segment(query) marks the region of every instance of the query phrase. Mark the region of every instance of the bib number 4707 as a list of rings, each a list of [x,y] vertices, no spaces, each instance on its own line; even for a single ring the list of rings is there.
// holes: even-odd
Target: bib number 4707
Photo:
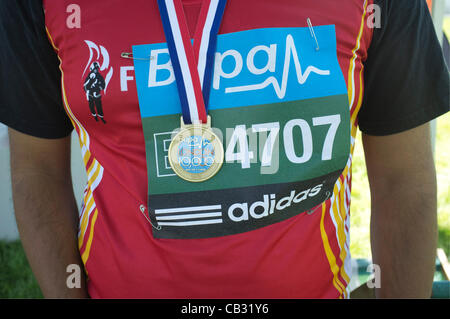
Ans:
[[[255,150],[257,142],[254,140],[258,134],[265,137],[264,145],[260,149],[260,161],[262,167],[267,167],[272,165],[274,154],[277,149],[276,144],[279,138],[280,130],[280,122],[268,122],[270,123],[253,124],[248,130],[246,125],[238,125],[234,128],[227,144],[225,155],[225,161],[229,163],[236,162],[240,162],[243,169],[250,168],[250,164],[256,162],[256,156],[251,149]],[[300,164],[308,162],[311,158],[313,154],[313,138],[319,138],[314,136],[310,125],[305,119],[292,119],[287,122],[282,129],[283,139],[283,146],[286,157],[292,164]],[[321,152],[321,161],[332,160],[333,147],[337,131],[341,122],[341,116],[337,114],[312,118],[312,123],[313,127],[328,125],[328,130],[326,134]],[[302,154],[297,154],[295,148],[300,141],[303,149]],[[294,128],[300,129],[300,137],[296,131],[294,137]]]

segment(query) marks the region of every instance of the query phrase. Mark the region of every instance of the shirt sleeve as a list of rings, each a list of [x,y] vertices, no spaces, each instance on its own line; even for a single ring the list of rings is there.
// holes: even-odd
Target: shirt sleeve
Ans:
[[[73,128],[62,104],[61,87],[61,76],[58,59],[46,35],[44,13],[41,1],[33,0],[16,0],[12,1],[0,1],[0,122],[23,133],[42,138],[61,138],[69,135]]]
[[[436,35],[430,13],[425,0],[378,0],[374,2],[381,8],[381,27],[374,29],[373,38],[364,67],[365,89],[363,103],[358,116],[359,129],[366,134],[380,136],[398,133],[421,125],[449,111],[449,72],[444,61],[442,50]]]

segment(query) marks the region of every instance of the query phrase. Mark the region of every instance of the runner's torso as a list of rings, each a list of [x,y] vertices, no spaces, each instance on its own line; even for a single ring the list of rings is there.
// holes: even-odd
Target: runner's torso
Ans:
[[[121,52],[131,52],[138,46],[156,54],[164,49],[165,39],[156,1],[83,1],[78,1],[80,12],[80,27],[68,27],[75,11],[66,10],[73,2],[46,0],[44,4],[48,34],[60,58],[64,105],[79,135],[88,180],[83,207],[80,213],[79,248],[89,276],[89,293],[94,297],[278,297],[346,297],[351,268],[348,241],[350,167],[356,129],[356,117],[362,102],[363,84],[363,64],[373,34],[367,23],[369,0],[280,1],[228,0],[219,35],[209,110],[226,127],[249,126],[266,123],[278,123],[282,144],[279,173],[236,180],[249,170],[238,162],[223,183],[227,189],[257,187],[268,184],[287,184],[299,180],[315,181],[294,189],[293,196],[286,185],[276,195],[274,190],[242,191],[223,202],[222,223],[217,225],[217,230],[203,232],[199,235],[186,235],[178,230],[158,237],[148,221],[147,200],[148,181],[147,170],[155,162],[161,161],[149,178],[156,181],[171,170],[164,166],[164,139],[157,143],[158,125],[177,106],[169,70],[164,68],[164,56],[148,62],[147,83],[155,89],[150,97],[158,107],[153,108],[141,119],[136,81],[142,76],[135,68],[134,60],[121,57]],[[109,121],[104,125],[92,120],[83,88],[90,64],[98,60],[105,83],[102,93],[103,112]],[[294,209],[303,196],[300,192],[309,189],[308,201],[324,174],[338,171],[328,195],[317,190],[318,202],[311,202],[312,211],[281,218],[285,206]],[[331,144],[336,153],[327,153],[324,147],[332,122],[329,116],[339,116],[339,145]],[[313,150],[310,160],[303,160],[308,146],[293,146],[294,152],[289,155],[289,141],[297,134],[305,140],[310,130]],[[200,8],[200,1],[183,1],[192,36]],[[148,119],[155,141],[151,146],[157,156],[147,161],[143,125]],[[264,204],[253,215],[256,224],[252,224],[251,203],[271,201],[273,192],[276,200],[263,219]],[[180,185],[161,182],[161,189],[155,191],[162,201],[171,201],[171,192],[162,190]],[[232,204],[248,203],[248,220],[243,220],[244,210],[230,211]],[[307,25],[308,17],[315,28],[319,51]],[[215,185],[208,200],[225,192]],[[285,114],[280,110],[284,106],[293,108]]]

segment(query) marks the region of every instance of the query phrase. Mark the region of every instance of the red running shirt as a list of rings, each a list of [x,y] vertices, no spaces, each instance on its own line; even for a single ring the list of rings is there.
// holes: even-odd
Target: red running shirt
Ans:
[[[80,212],[79,249],[89,277],[88,288],[91,297],[113,298],[118,297],[161,298],[333,298],[349,296],[348,286],[351,273],[349,245],[349,216],[351,173],[351,155],[328,200],[309,214],[302,214],[268,226],[234,235],[200,239],[157,239],[152,236],[152,228],[144,211],[147,201],[147,174],[145,148],[135,78],[133,60],[121,57],[121,52],[131,52],[134,45],[164,43],[165,39],[156,1],[138,0],[129,3],[121,0],[99,1],[78,0],[81,15],[80,27],[69,26],[73,18],[67,8],[71,1],[47,0],[44,3],[47,34],[59,57],[64,107],[78,134],[88,177],[83,206]],[[350,149],[353,153],[357,125],[356,120],[363,99],[363,66],[372,37],[372,30],[368,26],[368,7],[373,1],[353,0],[340,1],[330,0],[284,0],[280,1],[228,0],[219,34],[231,34],[239,31],[274,28],[307,28],[308,17],[314,26],[335,25],[338,61],[347,86],[349,102],[348,108],[351,132]],[[183,1],[191,35],[193,34],[202,1]],[[291,76],[288,81],[295,81],[295,76]]]

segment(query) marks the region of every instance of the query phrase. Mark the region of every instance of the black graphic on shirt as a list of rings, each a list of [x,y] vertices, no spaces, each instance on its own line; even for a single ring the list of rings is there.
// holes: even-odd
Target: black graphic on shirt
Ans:
[[[102,92],[105,88],[105,81],[103,77],[100,72],[100,67],[98,62],[94,61],[90,67],[90,71],[84,82],[84,88],[91,113],[95,120],[98,121],[98,117],[105,125],[106,123],[104,116],[102,104]]]

